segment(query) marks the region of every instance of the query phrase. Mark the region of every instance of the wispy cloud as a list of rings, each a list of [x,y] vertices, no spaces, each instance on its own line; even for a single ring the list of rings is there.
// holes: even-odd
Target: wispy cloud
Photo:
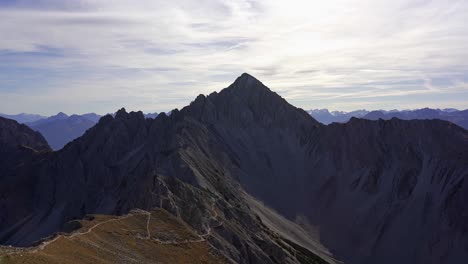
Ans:
[[[467,1],[423,0],[339,0],[335,1],[279,0],[180,0],[168,1],[92,0],[70,1],[46,0],[7,0],[0,5],[0,112],[32,112],[46,114],[62,111],[79,113],[93,111],[101,113],[110,112],[122,106],[152,112],[184,106],[199,93],[208,93],[225,87],[242,72],[250,72],[294,104],[304,108],[327,108],[349,110],[356,108],[411,108],[424,106],[468,108],[468,102],[468,26],[465,22],[468,6]]]

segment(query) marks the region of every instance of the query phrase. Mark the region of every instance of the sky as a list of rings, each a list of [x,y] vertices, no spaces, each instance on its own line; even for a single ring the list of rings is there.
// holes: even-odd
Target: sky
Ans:
[[[468,102],[468,1],[464,0],[262,0],[73,0],[0,0],[0,112],[10,114],[23,112],[50,115],[61,111],[69,114],[95,112],[101,114],[112,112],[122,107],[147,112],[161,112],[188,105],[199,94],[207,94],[225,88],[244,72],[249,73],[296,106],[306,109],[327,108],[331,110],[379,109],[450,108],[467,109]]]

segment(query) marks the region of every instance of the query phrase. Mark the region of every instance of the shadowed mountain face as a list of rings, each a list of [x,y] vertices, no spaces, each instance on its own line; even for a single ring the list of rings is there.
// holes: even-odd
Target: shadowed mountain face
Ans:
[[[2,172],[0,175],[0,179],[8,169],[14,168],[17,164],[41,151],[50,151],[50,147],[40,133],[34,131],[28,127],[13,120],[0,117],[0,167]]]
[[[35,179],[32,177],[33,173],[30,169],[44,156],[51,151],[47,143],[40,133],[34,131],[25,125],[20,124],[13,120],[0,117],[0,208],[0,229],[4,230],[7,227],[3,224],[5,220],[10,218],[17,219],[23,217],[30,212],[24,210],[28,210],[24,203],[29,203],[34,199],[31,193],[35,184]],[[25,178],[16,177],[17,171],[21,171]]]
[[[47,143],[40,133],[34,131],[25,125],[21,124],[14,120],[9,119],[0,117],[0,142],[1,150],[9,149],[13,148],[17,148],[21,146],[28,147],[35,150],[40,151],[46,151],[50,149]]]
[[[146,119],[141,112],[128,113],[122,108],[114,117],[107,115],[81,137],[57,152],[44,154],[4,176],[17,179],[16,186],[29,189],[21,204],[7,194],[0,201],[0,206],[6,214],[0,219],[0,239],[4,244],[27,245],[60,229],[64,223],[89,213],[124,214],[135,208],[149,209],[160,207],[181,218],[200,234],[210,233],[207,240],[224,258],[237,263],[294,263],[307,261],[334,262],[325,247],[346,263],[464,263],[467,257],[468,189],[465,179],[468,175],[468,132],[450,123],[442,121],[405,121],[393,119],[389,121],[352,120],[346,124],[321,125],[306,112],[292,106],[253,77],[243,74],[228,88],[208,96],[199,95],[190,105],[179,111],[173,110],[170,116],[161,113],[154,119]],[[0,193],[7,187],[0,181]],[[282,216],[265,207],[261,203],[279,212]],[[321,245],[317,240],[316,232],[320,233]],[[291,221],[301,222],[301,228]]]

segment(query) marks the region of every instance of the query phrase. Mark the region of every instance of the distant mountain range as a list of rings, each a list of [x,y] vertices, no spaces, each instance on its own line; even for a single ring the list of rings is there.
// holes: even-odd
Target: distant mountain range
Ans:
[[[330,124],[334,122],[340,123],[344,123],[348,121],[353,117],[360,118],[366,115],[366,114],[370,112],[366,110],[358,110],[350,112],[336,111],[331,111],[331,112],[327,109],[315,109],[307,111],[312,117],[323,124]]]
[[[426,119],[437,119],[449,121],[458,125],[468,130],[468,110],[459,110],[451,108],[441,109],[421,108],[423,109],[409,110],[389,110],[391,111],[381,110],[372,111],[364,110],[358,110],[349,112],[337,111],[330,111],[327,109],[317,109],[306,111],[318,121],[324,124],[330,124],[334,122],[339,123],[344,123],[348,121],[353,117],[374,120],[382,119],[387,120],[394,118],[403,119],[401,120]]]
[[[13,115],[4,114],[0,113],[0,117],[3,117],[9,119],[15,120],[20,123],[24,123],[33,122],[43,119],[48,118],[45,116],[33,114],[30,114],[24,113]]]
[[[84,132],[96,124],[100,117],[100,116],[96,114],[74,115],[69,116],[61,112],[56,115],[43,119],[38,120],[34,122],[24,123],[33,129],[41,133],[47,141],[52,149],[57,150],[61,148],[68,143],[84,134]]]

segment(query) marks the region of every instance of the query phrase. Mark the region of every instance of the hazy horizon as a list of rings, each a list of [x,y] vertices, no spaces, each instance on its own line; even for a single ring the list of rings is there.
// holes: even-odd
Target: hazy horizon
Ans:
[[[181,109],[184,107],[189,105],[195,98],[194,98],[186,104],[180,107],[176,107],[168,110],[158,111],[144,111],[140,109],[131,109],[123,106],[119,107],[112,111],[108,112],[104,112],[102,113],[93,111],[83,112],[67,112],[61,111],[49,113],[43,113],[21,112],[17,112],[13,113],[3,112],[0,111],[0,114],[7,115],[18,115],[23,114],[38,115],[42,116],[49,117],[56,115],[60,113],[63,113],[69,116],[73,115],[96,114],[102,116],[109,114],[115,114],[119,109],[124,108],[128,112],[132,112],[132,111],[136,112],[141,111],[145,114],[162,113],[167,113],[176,109]],[[307,108],[300,108],[306,111],[315,110],[327,110],[331,113],[334,112],[342,112],[347,113],[364,110],[369,112],[376,111],[412,111],[427,108],[439,110],[453,109],[457,111],[461,111],[468,110],[468,108],[462,108],[462,109],[450,107],[439,108],[433,107],[410,108],[404,109],[399,109],[395,108],[391,109],[385,109],[381,108],[377,109],[372,109],[360,108],[348,110],[324,108],[318,108],[311,107]]]

